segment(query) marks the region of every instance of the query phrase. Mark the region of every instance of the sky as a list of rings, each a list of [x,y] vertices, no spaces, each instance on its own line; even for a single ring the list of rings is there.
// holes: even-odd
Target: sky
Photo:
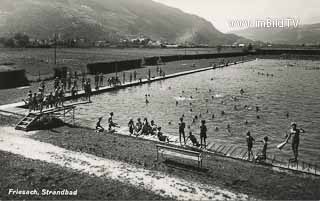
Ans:
[[[235,20],[246,20],[252,22],[256,20],[274,19],[279,20],[284,19],[293,19],[299,21],[299,25],[304,24],[320,23],[320,0],[153,0],[179,9],[185,12],[197,15],[204,18],[209,21],[218,29],[223,32],[229,32],[240,28],[231,26],[230,23]]]

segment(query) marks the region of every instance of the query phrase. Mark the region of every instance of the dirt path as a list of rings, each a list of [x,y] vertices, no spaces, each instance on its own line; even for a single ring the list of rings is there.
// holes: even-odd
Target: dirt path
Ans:
[[[196,200],[248,200],[248,195],[234,193],[214,186],[203,185],[199,183],[189,182],[183,179],[174,177],[158,172],[142,169],[126,163],[105,159],[88,154],[71,151],[46,143],[41,142],[28,138],[24,132],[16,131],[11,127],[0,127],[0,149],[11,153],[20,155],[27,158],[52,163],[96,176],[119,181],[128,184],[151,191],[157,194],[179,200],[188,200],[186,199]]]

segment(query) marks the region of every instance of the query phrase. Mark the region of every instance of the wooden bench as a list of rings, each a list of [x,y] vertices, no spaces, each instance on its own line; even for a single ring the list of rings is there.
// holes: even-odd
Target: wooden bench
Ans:
[[[187,159],[189,160],[193,160],[198,162],[198,166],[199,168],[201,167],[202,169],[202,158],[203,160],[202,153],[204,152],[200,151],[193,151],[181,148],[171,147],[173,146],[168,146],[160,144],[156,144],[157,152],[157,162],[159,159],[159,154],[161,154],[163,158],[164,155],[176,157]]]

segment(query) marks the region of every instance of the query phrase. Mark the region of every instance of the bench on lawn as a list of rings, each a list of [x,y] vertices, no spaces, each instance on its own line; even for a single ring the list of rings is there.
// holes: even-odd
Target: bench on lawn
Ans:
[[[157,152],[157,162],[159,158],[159,154],[161,154],[163,158],[164,155],[176,157],[192,160],[196,161],[198,162],[198,166],[199,168],[201,167],[202,169],[202,158],[203,160],[202,153],[204,152],[200,151],[193,151],[181,148],[171,147],[173,146],[168,146],[160,144],[156,144]]]

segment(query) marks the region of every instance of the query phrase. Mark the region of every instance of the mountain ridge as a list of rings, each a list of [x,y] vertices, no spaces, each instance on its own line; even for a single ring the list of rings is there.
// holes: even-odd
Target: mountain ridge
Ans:
[[[233,33],[251,40],[267,42],[281,44],[299,45],[304,44],[309,44],[320,45],[320,23],[313,24],[305,24],[300,26],[296,28],[271,28],[273,29],[267,28],[250,28],[242,30],[235,31],[231,32]]]
[[[0,21],[0,36],[10,35],[17,32],[23,32],[35,38],[46,38],[51,36],[55,33],[60,33],[65,38],[89,38],[93,40],[114,40],[131,35],[144,35],[156,40],[162,40],[170,42],[179,43],[189,42],[193,43],[214,45],[223,44],[230,44],[245,39],[234,35],[224,34],[219,31],[208,21],[198,16],[186,13],[179,9],[170,7],[160,3],[149,0],[50,0],[0,0],[0,15],[2,19]]]

